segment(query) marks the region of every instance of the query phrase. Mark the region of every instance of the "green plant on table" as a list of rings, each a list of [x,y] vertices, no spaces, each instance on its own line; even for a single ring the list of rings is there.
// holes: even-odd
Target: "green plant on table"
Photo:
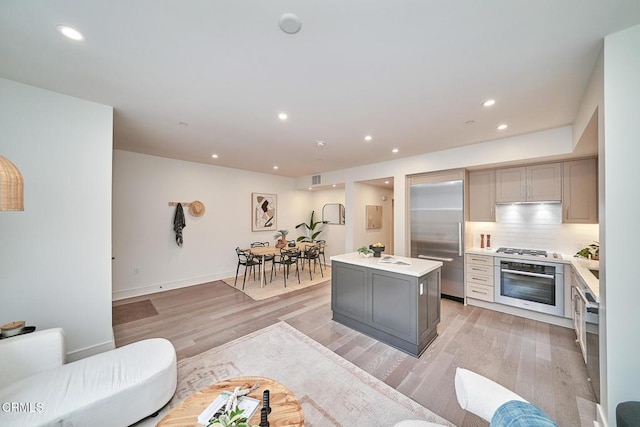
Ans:
[[[359,253],[365,255],[372,253],[373,253],[373,250],[365,246],[363,246],[357,249],[358,254]]]
[[[296,229],[303,228],[305,235],[297,237],[297,242],[313,242],[320,235],[323,230],[321,229],[316,230],[320,224],[328,224],[328,221],[314,221],[314,215],[315,211],[312,211],[310,221],[308,224],[303,222],[295,226]]]
[[[277,232],[274,236],[275,239],[277,240],[282,239],[286,239],[286,237],[289,232],[290,231],[286,230],[282,229],[284,230],[277,230]]]
[[[257,426],[251,426],[248,421],[244,414],[244,410],[243,410],[238,407],[234,409],[229,411],[225,411],[217,417],[211,419],[207,425],[207,427],[259,427]]]

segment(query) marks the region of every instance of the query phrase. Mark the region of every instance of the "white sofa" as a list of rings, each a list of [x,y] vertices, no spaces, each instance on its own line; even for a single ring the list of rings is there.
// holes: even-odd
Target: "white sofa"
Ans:
[[[173,346],[167,339],[157,338],[144,340],[71,363],[65,364],[65,337],[63,329],[55,328],[0,340],[0,426],[128,426],[160,410],[172,397],[176,390],[177,380],[176,354]]]
[[[490,422],[497,409],[505,403],[510,401],[514,401],[528,402],[515,393],[487,378],[469,370],[457,367],[455,375],[455,385],[456,395],[459,405],[464,409]],[[395,424],[395,427],[435,427],[441,425],[419,420],[405,420]]]

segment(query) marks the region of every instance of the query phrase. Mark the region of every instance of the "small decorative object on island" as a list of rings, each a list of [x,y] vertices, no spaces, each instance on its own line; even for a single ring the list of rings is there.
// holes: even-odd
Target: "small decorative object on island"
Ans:
[[[593,260],[599,260],[599,242],[596,241],[588,246],[578,251],[574,256],[577,257],[585,258],[589,258]]]
[[[481,240],[480,247],[483,248],[485,247],[484,240],[484,236],[486,235],[482,234],[481,235]]]
[[[487,234],[487,239],[486,248],[489,249],[491,248],[491,235],[489,234]]]
[[[278,233],[274,235],[274,238],[278,240],[277,241],[275,247],[278,248],[283,248],[287,246],[287,242],[286,237],[288,233],[288,230],[278,230]]]
[[[367,258],[371,257],[373,255],[374,251],[365,246],[363,246],[359,248],[358,247],[357,251],[362,257]]]
[[[385,246],[380,242],[376,242],[378,243],[375,243],[369,247],[374,253],[373,256],[376,257],[380,257],[382,252],[385,250]]]

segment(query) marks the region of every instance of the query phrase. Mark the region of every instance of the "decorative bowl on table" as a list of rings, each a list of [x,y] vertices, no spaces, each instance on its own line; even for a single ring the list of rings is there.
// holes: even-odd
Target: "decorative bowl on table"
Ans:
[[[369,247],[373,252],[373,256],[376,257],[380,257],[382,252],[384,252],[385,248],[385,246],[379,243],[375,243],[377,244],[370,245]]]

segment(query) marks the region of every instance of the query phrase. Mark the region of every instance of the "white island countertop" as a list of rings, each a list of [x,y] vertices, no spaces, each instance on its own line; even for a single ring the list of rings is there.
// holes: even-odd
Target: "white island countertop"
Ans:
[[[357,252],[331,256],[330,259],[334,261],[377,269],[397,273],[413,276],[420,277],[442,266],[442,262],[405,257],[393,255],[381,254],[381,257],[373,257],[365,258]],[[390,263],[380,262],[387,257],[391,257],[386,259]]]

